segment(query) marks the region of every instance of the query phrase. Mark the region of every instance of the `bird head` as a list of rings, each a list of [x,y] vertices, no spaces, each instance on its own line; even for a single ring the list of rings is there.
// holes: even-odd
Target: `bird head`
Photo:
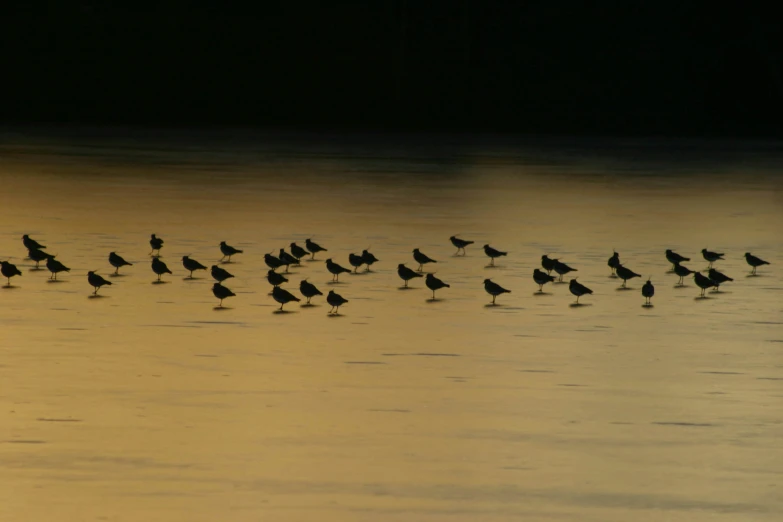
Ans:
[[[751,256],[751,253],[747,252],[743,255],[747,258]]]
[[[484,284],[487,284],[493,282],[489,279],[485,279],[484,282]]]
[[[333,259],[329,258],[325,260],[325,263],[330,263],[333,261],[331,260]]]
[[[419,249],[418,248],[414,248],[416,249],[413,249],[413,253],[419,253]]]
[[[402,264],[398,264],[398,269],[406,268],[405,265],[406,264],[400,263]]]

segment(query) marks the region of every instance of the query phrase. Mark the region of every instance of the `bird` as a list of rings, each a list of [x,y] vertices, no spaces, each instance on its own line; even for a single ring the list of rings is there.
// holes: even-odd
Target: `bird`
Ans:
[[[159,255],[164,242],[163,239],[156,237],[156,235],[155,234],[151,234],[151,238],[149,242],[152,248],[150,255],[152,255],[157,249]]]
[[[206,270],[206,266],[203,265],[199,262],[193,259],[188,256],[183,256],[182,261],[184,268],[190,272],[189,278],[193,279],[193,272],[197,270]]]
[[[273,287],[277,287],[286,282],[289,282],[287,278],[281,274],[279,274],[273,270],[270,269],[267,273],[267,279],[269,283],[273,285]]]
[[[752,268],[751,275],[756,275],[756,269],[763,265],[769,265],[770,263],[759,258],[755,256],[748,252],[744,254],[746,261]]]
[[[679,276],[680,278],[678,285],[684,285],[684,278],[691,274],[696,273],[681,264],[677,263],[674,266],[674,270],[675,274]]]
[[[704,298],[706,289],[712,287],[716,286],[714,281],[698,272],[694,272],[694,279],[696,284],[701,288],[701,292],[700,296]]]
[[[326,266],[328,271],[333,274],[333,281],[339,281],[339,275],[342,273],[348,273],[351,271],[345,268],[338,264],[333,262],[331,258],[326,260]]]
[[[626,288],[626,284],[627,280],[636,277],[642,277],[638,274],[620,264],[616,269],[617,276],[623,279],[623,283],[620,288]]]
[[[333,313],[338,315],[339,311],[339,307],[349,301],[333,291],[330,291],[326,298],[327,302],[333,308],[327,313],[329,314]]]
[[[542,268],[546,270],[549,275],[552,271],[554,269],[555,265],[558,261],[557,259],[553,259],[548,257],[547,255],[543,255],[541,259]]]
[[[272,295],[275,301],[281,304],[280,311],[282,311],[284,304],[293,301],[299,302],[301,300],[286,290],[278,286],[274,286],[272,291]]]
[[[533,273],[533,278],[535,283],[539,285],[539,293],[543,293],[543,286],[547,283],[555,281],[555,277],[545,273],[542,271],[536,268]]]
[[[433,293],[432,300],[435,300],[435,291],[445,287],[450,289],[450,285],[444,282],[430,273],[426,274],[425,284]]]
[[[362,258],[363,262],[366,266],[366,272],[369,272],[371,265],[379,261],[374,255],[367,250],[362,250]]]
[[[613,255],[609,258],[607,263],[610,268],[611,268],[612,274],[615,274],[616,269],[621,265],[619,257],[619,253],[615,251],[613,251]]]
[[[400,278],[404,280],[404,287],[408,288],[408,281],[415,278],[419,277],[423,277],[423,275],[418,273],[407,267],[403,264],[399,264],[398,267],[397,272]]]
[[[217,282],[213,284],[212,291],[215,297],[220,300],[219,304],[219,308],[222,308],[222,301],[226,298],[235,296],[235,294],[228,288],[224,286],[221,283]]]
[[[99,288],[105,285],[112,285],[112,282],[105,279],[94,271],[88,271],[87,278],[90,285],[94,287],[94,294],[92,295],[97,295]]]
[[[49,255],[46,265],[48,270],[53,274],[50,277],[50,279],[57,280],[57,274],[64,271],[68,272],[71,270],[62,263],[55,259],[55,255]]]
[[[269,253],[264,255],[265,262],[271,269],[275,270],[281,266],[284,266],[281,260],[274,256]]]
[[[483,248],[486,255],[491,258],[490,266],[494,266],[494,259],[502,256],[506,256],[508,252],[503,252],[495,249],[491,247],[486,243]]]
[[[709,261],[709,268],[712,268],[712,266],[715,261],[722,260],[724,255],[723,253],[712,252],[702,248],[701,252],[705,260]]]
[[[232,262],[231,261],[231,257],[234,255],[243,253],[243,250],[237,249],[229,245],[224,241],[220,241],[220,249],[223,256],[218,262],[222,262],[228,256],[228,263]]]
[[[653,285],[649,277],[647,281],[642,288],[642,294],[645,299],[645,305],[650,307],[651,303],[651,299],[654,295],[655,290]]]
[[[216,265],[211,265],[211,276],[217,281],[222,283],[224,281],[230,278],[233,278],[234,276],[226,270]]]
[[[11,287],[10,278],[18,275],[21,276],[22,274],[15,265],[7,261],[2,261],[0,264],[0,273],[2,273],[2,276],[7,278],[7,285],[5,286]]]
[[[348,257],[349,264],[354,267],[354,273],[356,273],[359,267],[364,264],[364,260],[363,256],[358,254],[350,253]]]
[[[29,250],[35,249],[38,250],[42,250],[46,248],[46,246],[41,244],[29,237],[30,236],[26,234],[22,236],[22,240],[25,247]]]
[[[575,279],[571,279],[569,285],[569,289],[571,293],[577,297],[576,305],[578,305],[579,297],[588,294],[593,294],[592,290],[581,284]]]
[[[562,276],[572,271],[577,271],[577,269],[570,267],[564,263],[560,262],[559,260],[555,260],[554,267],[554,271],[560,275],[558,281],[562,282]]]
[[[42,250],[33,248],[28,250],[28,257],[32,260],[36,262],[35,270],[40,269],[39,262],[46,260],[50,255]]]
[[[413,256],[415,260],[419,265],[418,271],[421,272],[423,271],[423,265],[429,263],[436,263],[438,262],[430,258],[424,254],[420,252],[418,248],[413,250]]]
[[[312,283],[309,283],[306,279],[301,281],[299,289],[303,296],[307,298],[306,304],[310,304],[311,298],[317,295],[323,295],[321,291],[316,288]]]
[[[675,266],[682,263],[684,261],[690,261],[690,258],[685,257],[675,252],[670,249],[665,250],[666,259],[673,264],[673,270]]]
[[[464,251],[463,252],[463,256],[466,254],[465,247],[475,243],[473,241],[465,240],[455,237],[457,236],[452,236],[449,238],[452,243],[457,249],[455,255],[458,255],[460,250]]]
[[[288,253],[283,249],[281,247],[278,258],[286,265],[286,271],[288,271],[288,265],[299,265],[300,263],[298,258]]]
[[[489,279],[484,279],[484,287],[486,292],[492,295],[492,305],[496,305],[495,304],[496,297],[504,293],[511,293],[510,290],[505,289],[496,283],[493,282]]]
[[[122,266],[132,266],[132,263],[130,263],[114,252],[110,252],[109,257],[109,262],[115,269],[115,275],[117,275],[119,270]]]
[[[308,255],[308,252],[303,248],[299,246],[293,241],[290,245],[290,249],[293,256],[299,260],[304,257]]]
[[[308,238],[305,242],[305,247],[311,254],[311,259],[313,260],[316,253],[323,251],[327,251],[327,249],[322,247]]]
[[[715,290],[718,291],[721,284],[728,282],[734,281],[733,278],[729,277],[722,273],[714,269],[709,269],[708,273],[708,277],[715,283]]]
[[[152,260],[151,266],[154,273],[158,275],[157,281],[161,281],[161,276],[166,273],[173,274],[168,268],[166,264],[158,258],[154,257]]]

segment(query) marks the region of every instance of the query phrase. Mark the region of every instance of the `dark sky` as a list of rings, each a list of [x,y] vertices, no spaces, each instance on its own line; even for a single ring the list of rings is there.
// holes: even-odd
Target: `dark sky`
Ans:
[[[215,2],[211,9],[161,1],[156,8],[124,7],[110,2],[78,1],[53,3],[49,9],[20,5],[4,8],[0,38],[3,60],[1,122],[165,125],[242,125],[312,129],[433,130],[574,134],[781,136],[783,127],[783,39],[771,7],[720,9],[704,2],[580,2],[524,1],[486,2],[455,0],[447,4],[408,0],[347,2],[267,1],[250,10],[232,9]]]

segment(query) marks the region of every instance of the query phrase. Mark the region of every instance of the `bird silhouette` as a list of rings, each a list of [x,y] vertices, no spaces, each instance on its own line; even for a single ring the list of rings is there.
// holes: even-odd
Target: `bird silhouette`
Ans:
[[[380,260],[366,249],[362,251],[362,260],[366,267],[366,272],[369,272],[372,265]]]
[[[333,262],[331,258],[328,258],[325,263],[328,271],[333,274],[333,281],[339,281],[339,275],[342,273],[348,273],[351,271],[345,268],[338,264]]]
[[[217,282],[213,284],[212,289],[213,295],[220,300],[219,304],[219,308],[222,308],[222,301],[227,298],[235,296],[235,294],[228,288],[224,286],[221,283]]]
[[[612,274],[614,274],[617,268],[617,267],[621,265],[619,256],[619,252],[613,251],[613,255],[609,258],[607,263],[608,265],[611,269]]]
[[[676,265],[680,264],[684,261],[690,261],[690,258],[685,257],[675,252],[668,248],[665,252],[666,258],[673,266],[673,270]]]
[[[650,306],[651,304],[651,299],[654,295],[655,289],[649,278],[648,278],[647,282],[643,285],[642,290],[642,294],[645,299],[645,305]]]
[[[301,280],[299,289],[303,296],[307,298],[306,304],[310,304],[311,298],[317,295],[323,295],[321,291],[314,285],[306,280]]]
[[[490,266],[494,266],[494,259],[502,256],[506,256],[507,252],[500,251],[493,248],[486,243],[483,248],[486,255],[490,257],[491,263],[490,261]]]
[[[504,288],[488,279],[484,279],[484,285],[485,291],[491,295],[492,295],[492,300],[491,304],[493,305],[497,303],[495,303],[496,297],[504,293],[511,293],[511,291]]]
[[[545,273],[542,271],[536,268],[533,273],[533,278],[535,283],[539,285],[539,292],[543,294],[543,286],[547,283],[555,281],[555,277]]]
[[[399,264],[398,267],[397,272],[399,276],[404,282],[404,287],[408,288],[408,281],[415,278],[419,277],[423,277],[423,275],[418,273],[402,264]]]
[[[283,265],[282,261],[269,253],[264,255],[265,262],[269,268],[275,270]]]
[[[419,265],[418,271],[421,272],[423,271],[423,265],[429,263],[436,263],[438,262],[430,258],[424,254],[420,252],[418,248],[413,250],[413,256],[415,260]]]
[[[158,277],[157,281],[161,281],[161,276],[166,273],[171,274],[172,273],[164,262],[159,259],[155,257],[152,260],[151,266],[152,270]]]
[[[31,238],[26,234],[22,236],[23,245],[29,250],[33,250],[34,249],[39,250],[43,250],[47,247],[39,243]]]
[[[333,291],[330,291],[326,297],[327,303],[333,308],[327,313],[332,314],[330,313],[339,314],[339,307],[348,302],[349,301]]]
[[[57,274],[61,272],[69,272],[70,268],[66,267],[63,263],[55,259],[55,255],[49,255],[48,259],[46,264],[47,268],[51,273],[50,279],[57,280]]]
[[[462,250],[464,255],[466,255],[465,247],[475,243],[473,241],[465,240],[455,237],[457,236],[452,236],[449,238],[452,243],[457,249],[455,255],[458,255],[460,250]]]
[[[112,285],[112,283],[96,273],[95,271],[88,271],[87,278],[90,285],[94,287],[94,294],[92,295],[97,295],[98,291],[102,286],[107,285]]]
[[[435,300],[435,291],[445,287],[450,289],[450,285],[444,282],[430,273],[426,274],[425,284],[433,293],[432,300]]]
[[[28,252],[28,257],[32,260],[36,262],[35,270],[40,269],[39,263],[49,258],[49,254],[42,250],[36,249],[29,249]]]
[[[10,278],[16,276],[21,276],[22,274],[15,265],[7,261],[2,261],[0,264],[0,273],[2,273],[2,276],[7,278],[7,287],[11,287]]]
[[[680,264],[676,263],[674,266],[674,270],[675,274],[679,276],[680,278],[678,285],[684,285],[684,278],[691,274],[694,274],[695,272]]]
[[[356,273],[361,265],[365,263],[362,255],[355,254],[350,252],[348,258],[350,265],[354,267],[354,273]]]
[[[189,278],[193,279],[193,272],[197,270],[206,270],[207,267],[202,264],[196,260],[192,259],[188,256],[183,256],[182,261],[184,268],[190,272]]]
[[[305,246],[307,250],[311,253],[311,259],[313,260],[316,253],[323,251],[327,251],[327,249],[323,247],[312,241],[308,238],[305,242]]]
[[[577,269],[570,267],[564,263],[560,262],[559,260],[555,260],[554,266],[554,270],[559,276],[558,281],[562,282],[563,275],[564,275],[572,271],[577,271]]]
[[[115,275],[117,275],[120,268],[124,266],[132,266],[132,263],[130,263],[114,252],[110,252],[109,257],[109,262],[115,269]]]
[[[744,254],[746,261],[752,268],[751,275],[756,275],[756,271],[758,267],[765,265],[769,265],[770,263],[759,258],[755,256],[748,252]]]
[[[575,279],[571,279],[569,285],[569,289],[571,293],[577,297],[576,304],[579,305],[579,297],[588,294],[593,294],[592,290],[581,284]]]
[[[635,277],[641,277],[640,275],[620,264],[616,269],[617,276],[624,280],[621,286],[622,288],[626,288],[627,280],[631,279]]]
[[[267,273],[267,279],[270,284],[274,287],[279,286],[289,280],[281,274],[279,274],[273,270],[270,269]]]
[[[224,281],[230,278],[233,278],[234,276],[226,270],[216,265],[211,265],[211,276],[217,281],[222,283]]]
[[[542,268],[546,270],[548,274],[551,274],[552,270],[554,270],[555,265],[558,261],[558,259],[549,258],[547,255],[543,255],[541,259]]]
[[[223,256],[218,262],[222,262],[228,256],[228,260],[227,262],[231,263],[231,257],[234,255],[243,253],[243,250],[237,249],[232,246],[228,245],[225,241],[220,241],[220,249]]]
[[[719,290],[719,286],[724,283],[734,281],[733,278],[729,277],[722,273],[714,269],[709,269],[708,274],[709,279],[715,283],[715,291]]]
[[[286,290],[281,288],[282,287],[275,286],[272,291],[272,295],[275,301],[281,304],[280,311],[282,311],[285,304],[292,301],[298,302],[301,300]]]
[[[158,255],[160,254],[160,250],[162,247],[164,242],[163,239],[156,237],[156,235],[155,234],[151,234],[151,238],[149,242],[151,246],[152,250],[151,249],[150,255],[151,255],[156,251],[158,251]]]
[[[300,263],[298,259],[294,256],[288,253],[284,249],[280,249],[279,256],[280,261],[286,265],[286,272],[288,272],[289,265],[299,265]]]
[[[715,261],[722,260],[724,255],[723,253],[712,252],[702,248],[701,252],[705,260],[709,261],[709,268],[712,268],[712,266]]]
[[[302,258],[308,255],[308,252],[303,248],[299,246],[293,241],[290,245],[290,249],[292,254],[298,261]]]
[[[715,286],[715,282],[709,278],[703,275],[699,272],[695,272],[694,275],[695,284],[701,288],[701,292],[700,296],[704,298],[706,289],[710,288]]]

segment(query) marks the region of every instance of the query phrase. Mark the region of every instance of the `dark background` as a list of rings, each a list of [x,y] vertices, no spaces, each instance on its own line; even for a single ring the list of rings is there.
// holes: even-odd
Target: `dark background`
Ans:
[[[783,41],[773,7],[738,7],[721,10],[702,2],[482,2],[459,0],[447,4],[412,1],[313,2],[292,0],[259,3],[251,10],[215,3],[209,8],[162,2],[153,7],[111,5],[97,1],[51,2],[50,7],[19,5],[4,7],[0,37],[3,66],[0,123],[135,124],[163,126],[249,125],[265,128],[476,131],[569,134],[699,136],[781,136],[783,108]]]

